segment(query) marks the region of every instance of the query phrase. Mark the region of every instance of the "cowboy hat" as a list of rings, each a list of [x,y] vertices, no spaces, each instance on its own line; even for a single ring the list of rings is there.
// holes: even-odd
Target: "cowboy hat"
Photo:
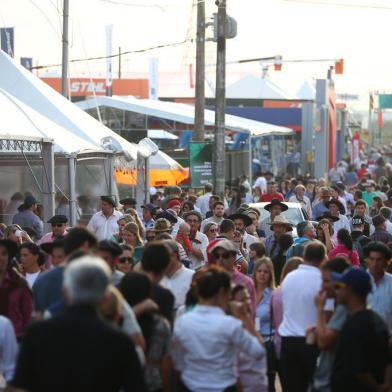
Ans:
[[[238,213],[238,212],[229,216],[228,219],[233,221],[235,219],[242,219],[246,227],[252,224],[253,221],[252,220],[249,216],[244,213]]]
[[[280,201],[281,200],[276,199],[272,199],[270,203],[264,206],[264,209],[268,211],[270,211],[271,207],[278,205],[281,207],[282,211],[282,212],[288,210],[288,206]]]
[[[158,219],[157,219],[152,230],[157,233],[164,232],[170,232],[171,230],[171,226],[170,221],[164,218],[160,218]]]
[[[332,215],[330,212],[331,211],[327,211],[323,213],[323,215],[316,217],[316,221],[319,221],[323,219],[327,219],[333,222],[337,222],[340,218]]]
[[[271,230],[273,230],[273,226],[276,225],[286,225],[288,231],[292,231],[293,229],[293,224],[291,223],[281,215],[277,215],[272,222],[267,222],[267,224],[271,226]]]

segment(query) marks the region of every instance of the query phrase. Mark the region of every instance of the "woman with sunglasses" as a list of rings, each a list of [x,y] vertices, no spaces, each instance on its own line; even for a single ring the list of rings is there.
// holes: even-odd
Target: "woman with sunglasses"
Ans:
[[[133,257],[134,251],[133,247],[125,244],[120,245],[120,246],[123,252],[122,253],[119,258],[117,266],[117,269],[125,274],[129,273],[133,268]]]
[[[203,229],[203,232],[207,237],[209,241],[210,242],[216,239],[219,233],[219,228],[217,224],[213,222],[210,222],[205,225]]]
[[[193,310],[184,314],[175,321],[172,344],[172,357],[176,370],[180,372],[180,392],[198,391],[221,392],[237,392],[236,358],[239,351],[256,360],[263,358],[265,354],[260,336],[255,329],[253,320],[243,303],[230,302],[231,290],[230,275],[220,268],[210,266],[196,281],[198,297],[198,303]],[[230,310],[232,315],[225,314]]]

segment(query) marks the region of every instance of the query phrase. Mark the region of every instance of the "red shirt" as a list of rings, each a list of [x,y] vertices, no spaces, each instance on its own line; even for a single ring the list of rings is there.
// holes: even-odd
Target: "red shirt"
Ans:
[[[265,193],[260,197],[260,202],[271,202],[273,198],[274,199],[277,199],[283,202],[284,200],[284,198],[282,194],[277,192],[273,194]]]
[[[358,178],[362,179],[361,178],[367,173],[368,173],[368,170],[366,168],[364,169],[359,169],[357,172]]]

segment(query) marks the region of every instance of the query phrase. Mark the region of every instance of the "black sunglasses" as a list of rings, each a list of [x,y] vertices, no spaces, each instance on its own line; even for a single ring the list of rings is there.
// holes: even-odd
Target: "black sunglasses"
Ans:
[[[63,226],[63,223],[56,223],[58,224],[53,224],[50,226],[54,227],[58,227],[59,228]]]
[[[230,256],[231,255],[230,252],[220,252],[216,251],[218,252],[213,252],[212,255],[215,259],[220,259],[221,257],[225,259],[228,259]]]
[[[132,264],[133,262],[133,258],[131,257],[120,257],[119,259],[119,263],[124,264]]]

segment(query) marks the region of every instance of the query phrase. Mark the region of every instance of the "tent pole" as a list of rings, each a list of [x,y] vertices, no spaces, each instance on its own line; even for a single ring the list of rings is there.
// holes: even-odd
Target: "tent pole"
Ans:
[[[54,214],[54,202],[55,189],[54,172],[54,152],[53,143],[49,142],[42,142],[42,152],[43,165],[47,174],[43,178],[43,185],[42,189],[43,199],[43,207],[44,231],[46,232],[50,231],[50,225],[46,223]]]
[[[248,168],[249,174],[249,182],[252,187],[253,181],[252,164],[253,163],[252,150],[252,136],[249,132],[249,137],[248,141],[249,145],[249,170]]]
[[[150,203],[150,157],[146,157],[148,158],[145,158],[145,190],[144,203],[146,204]]]
[[[140,209],[140,206],[143,205],[145,199],[144,192],[145,183],[144,176],[144,172],[145,160],[143,156],[138,152],[137,157],[137,174],[136,191],[137,208]]]
[[[69,191],[70,221],[70,226],[75,226],[77,222],[76,194],[75,182],[76,176],[76,161],[75,156],[70,155],[68,159],[68,171]]]

